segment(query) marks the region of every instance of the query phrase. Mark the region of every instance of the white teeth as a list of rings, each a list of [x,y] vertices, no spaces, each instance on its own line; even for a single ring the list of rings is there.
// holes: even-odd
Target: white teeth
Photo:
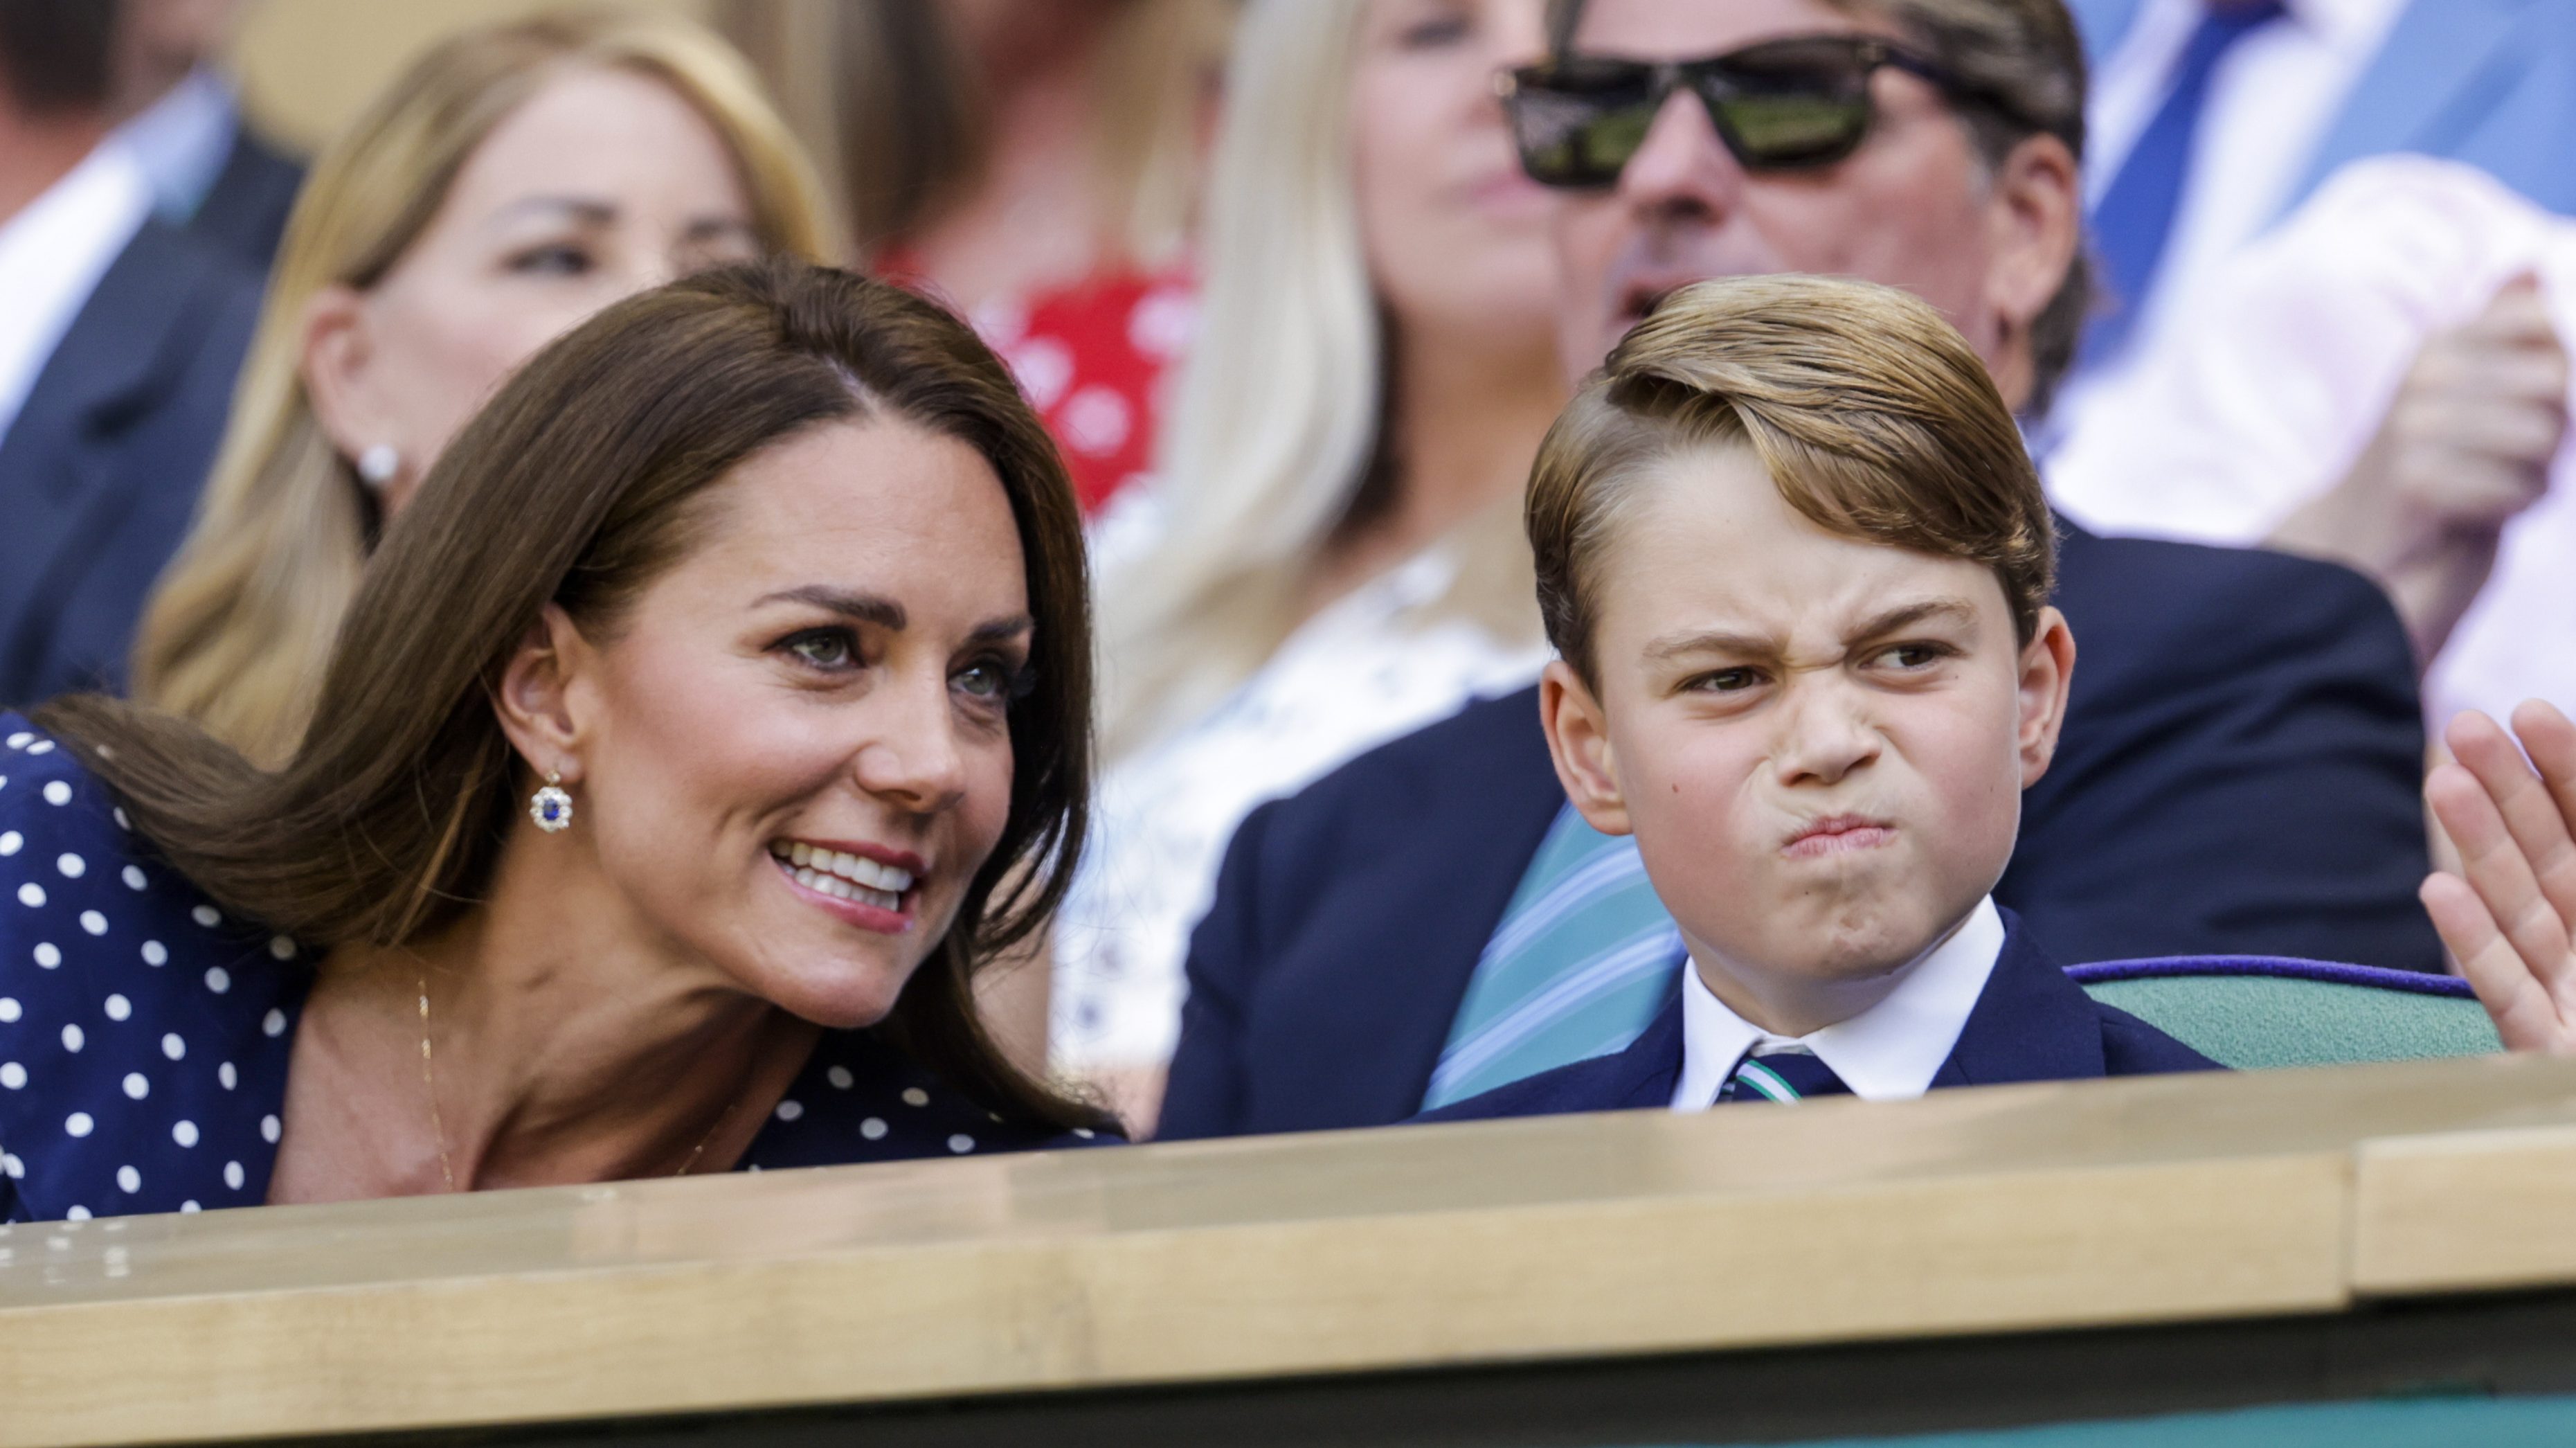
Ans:
[[[856,899],[891,910],[900,909],[900,896],[914,884],[914,876],[908,871],[842,852],[831,851],[799,842],[781,842],[771,845],[771,854],[790,866],[797,883],[845,899]]]

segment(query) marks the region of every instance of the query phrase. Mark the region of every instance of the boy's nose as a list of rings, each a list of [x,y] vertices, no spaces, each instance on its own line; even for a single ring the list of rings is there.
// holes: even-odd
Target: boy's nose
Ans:
[[[1882,748],[1880,737],[1858,708],[1838,691],[1797,691],[1781,714],[1781,733],[1773,753],[1776,777],[1783,786],[1832,785],[1874,762]]]

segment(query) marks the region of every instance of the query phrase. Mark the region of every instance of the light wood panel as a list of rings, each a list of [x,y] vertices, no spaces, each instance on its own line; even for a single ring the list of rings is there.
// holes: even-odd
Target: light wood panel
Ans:
[[[2363,1293],[2392,1294],[2548,1286],[2576,1282],[2576,1127],[2561,1125],[2428,1136],[2367,1143],[2358,1152],[2354,1239],[2354,1287]]]
[[[2501,1279],[2454,1277],[2419,1245],[2446,1225],[2420,1193],[2451,1167],[2390,1168],[2432,1149],[2388,1139],[2451,1132],[2457,1158],[2488,1169],[2515,1152],[2576,1150],[2576,1063],[2494,1058],[2327,1071],[1989,1089],[1882,1107],[1853,1102],[1497,1123],[13,1228],[0,1248],[0,1445],[146,1441],[495,1423],[1008,1391],[2330,1311],[2350,1302],[2361,1261],[2376,1290],[2428,1291]],[[2524,1174],[2525,1211],[2576,1221],[2576,1178]]]

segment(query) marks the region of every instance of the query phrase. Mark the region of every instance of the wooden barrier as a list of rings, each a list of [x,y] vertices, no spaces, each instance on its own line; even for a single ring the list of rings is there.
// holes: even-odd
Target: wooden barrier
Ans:
[[[1786,1385],[1862,1343],[1889,1374],[2003,1355],[2042,1397],[2084,1376],[2068,1344],[2113,1343],[2099,1365],[2197,1353],[2226,1401],[2292,1399],[2378,1379],[2239,1361],[2242,1333],[2416,1331],[2458,1310],[2514,1314],[2513,1348],[2576,1385],[2576,1298],[2528,1291],[2576,1285],[2576,1062],[2490,1058],[2328,1070],[1984,1089],[1884,1107],[1850,1101],[1417,1128],[0,1229],[0,1445],[172,1442],[409,1430],[704,1419],[776,1426],[821,1409],[927,1432],[988,1409],[1020,1416],[1248,1412],[1260,1395],[1415,1392],[1454,1404],[1628,1372],[1637,1404],[1701,1390],[1648,1382],[1655,1372],[1730,1373],[1748,1413],[1761,1397],[1743,1363]],[[1808,1415],[1799,1424],[2010,1421],[2049,1414],[2003,1395],[1965,1413]]]

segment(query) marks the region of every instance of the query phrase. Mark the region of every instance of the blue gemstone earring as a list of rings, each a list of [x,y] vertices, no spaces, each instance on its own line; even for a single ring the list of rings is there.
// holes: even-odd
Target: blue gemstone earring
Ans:
[[[549,833],[560,832],[572,823],[574,808],[571,796],[559,786],[560,772],[550,770],[545,785],[532,794],[530,806],[531,818],[538,828]]]

